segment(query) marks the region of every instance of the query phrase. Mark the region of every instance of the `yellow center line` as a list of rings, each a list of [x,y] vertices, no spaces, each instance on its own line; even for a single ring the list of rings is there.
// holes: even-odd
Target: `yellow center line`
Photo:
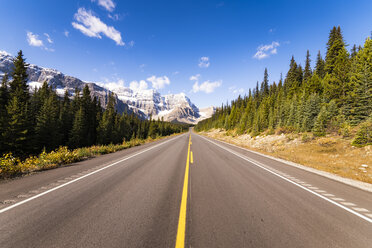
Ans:
[[[190,161],[192,165],[193,163],[193,153],[194,152],[190,151],[191,152],[190,156],[191,155],[190,159],[192,160]]]
[[[189,167],[190,150],[191,140],[191,134],[190,134],[188,147],[188,151],[186,165],[184,180],[180,210],[178,225],[177,235],[176,242],[176,248],[184,248],[185,242],[186,219],[187,199],[188,195]]]

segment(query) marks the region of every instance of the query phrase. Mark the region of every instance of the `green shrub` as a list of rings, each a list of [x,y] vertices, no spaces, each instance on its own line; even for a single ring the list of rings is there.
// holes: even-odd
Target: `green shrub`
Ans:
[[[368,120],[360,125],[360,127],[353,141],[352,140],[352,145],[357,146],[361,146],[372,145],[372,121],[370,120]]]

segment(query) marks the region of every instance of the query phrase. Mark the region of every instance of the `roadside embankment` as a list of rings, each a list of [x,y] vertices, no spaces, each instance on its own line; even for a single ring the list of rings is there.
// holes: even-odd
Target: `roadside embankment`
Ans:
[[[350,141],[339,136],[313,137],[311,133],[299,134],[294,133],[275,135],[265,135],[253,137],[247,134],[237,135],[235,132],[218,129],[214,129],[204,132],[200,132],[199,134],[229,143],[278,158],[286,160],[319,170],[329,172],[342,177],[358,180],[363,182],[372,183],[372,146],[358,147],[352,146]]]

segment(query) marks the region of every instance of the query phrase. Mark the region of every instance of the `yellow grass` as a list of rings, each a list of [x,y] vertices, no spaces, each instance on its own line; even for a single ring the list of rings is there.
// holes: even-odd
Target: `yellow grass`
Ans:
[[[235,135],[235,132],[227,132],[223,130],[218,130],[214,129],[207,132],[201,132],[200,134],[214,138],[269,155],[291,161],[297,163],[320,170],[326,171],[344,177],[354,179],[369,183],[372,183],[372,145],[360,148],[350,145],[351,141],[338,136],[330,136],[318,138],[314,138],[311,134],[291,134],[271,135],[252,137],[248,135]],[[366,164],[368,167],[361,166]]]

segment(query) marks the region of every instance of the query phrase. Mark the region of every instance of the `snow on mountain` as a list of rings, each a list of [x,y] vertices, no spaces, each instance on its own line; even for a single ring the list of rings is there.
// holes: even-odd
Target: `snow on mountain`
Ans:
[[[63,96],[66,90],[68,91],[71,96],[73,96],[76,88],[82,91],[85,85],[88,85],[92,96],[96,96],[100,100],[102,107],[106,108],[110,91],[94,83],[83,82],[83,81],[77,78],[70,76],[64,74],[54,69],[46,68],[41,67],[33,64],[30,64],[27,69],[29,80],[30,92],[36,87],[40,87],[45,80],[50,86],[51,86],[55,89],[58,95]],[[8,53],[0,50],[0,77],[5,73],[10,74],[13,70],[13,63],[14,57]],[[120,113],[125,112],[132,112],[128,106],[128,105],[117,99],[116,108]],[[137,113],[141,118],[145,118],[142,113]]]
[[[144,113],[147,118],[158,119],[164,119],[165,121],[180,122],[194,124],[203,119],[210,117],[215,112],[205,112],[201,115],[198,107],[196,107],[184,93],[174,94],[170,94],[162,96],[160,93],[153,89],[139,90],[135,90],[122,86],[121,87],[111,88],[113,92],[117,94],[118,98],[129,106],[132,110]]]
[[[119,112],[125,112],[134,113],[143,118],[164,119],[164,121],[180,122],[184,123],[195,124],[199,121],[210,117],[214,112],[214,107],[199,110],[184,93],[174,94],[162,95],[154,89],[134,90],[128,87],[120,86],[110,87],[112,86],[99,83],[86,82],[74,77],[66,75],[54,69],[44,68],[36,65],[30,64],[27,70],[29,77],[29,82],[30,90],[41,87],[42,83],[45,81],[56,90],[58,95],[63,96],[66,90],[73,96],[77,87],[81,91],[85,85],[88,85],[92,95],[97,97],[101,100],[102,107],[106,107],[108,101],[108,97],[111,92],[115,93],[117,102],[116,107]],[[0,51],[0,77],[5,73],[11,74],[13,68],[13,58],[8,52]]]

